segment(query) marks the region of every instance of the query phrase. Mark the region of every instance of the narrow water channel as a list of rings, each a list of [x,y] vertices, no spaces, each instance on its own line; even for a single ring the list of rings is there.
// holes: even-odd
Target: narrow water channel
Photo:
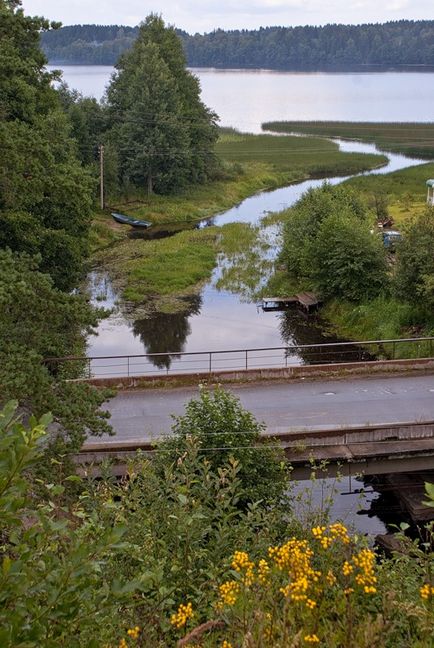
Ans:
[[[101,321],[96,333],[88,338],[88,357],[171,353],[174,357],[181,352],[202,352],[212,350],[259,348],[341,341],[324,333],[320,318],[306,318],[296,312],[265,313],[256,306],[255,299],[246,295],[220,289],[216,285],[227,263],[223,256],[218,262],[212,277],[199,294],[185,302],[185,310],[174,314],[158,313],[143,319],[131,319],[119,305],[120,299],[105,273],[93,272],[89,278],[90,292],[96,304],[113,310],[111,316]],[[240,204],[203,222],[201,226],[211,224],[219,226],[233,222],[258,224],[267,213],[280,211],[294,204],[308,189],[320,186],[325,181],[335,185],[352,176],[306,181],[271,191],[265,191],[246,199]],[[425,162],[400,155],[388,154],[389,161],[387,165],[370,173],[386,173]],[[374,145],[337,140],[342,151],[351,152],[379,153]],[[276,230],[272,225],[263,234],[274,238],[271,253],[278,248],[279,242]],[[168,362],[153,358],[155,371],[168,370]],[[299,356],[293,356],[290,363],[299,364],[307,361]]]

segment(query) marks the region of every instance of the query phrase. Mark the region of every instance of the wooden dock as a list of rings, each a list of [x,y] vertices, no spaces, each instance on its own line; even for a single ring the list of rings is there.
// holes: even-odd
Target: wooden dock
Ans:
[[[308,313],[316,311],[322,303],[318,296],[314,293],[305,291],[289,297],[267,297],[262,299],[261,306],[263,311],[279,311],[286,310],[292,307],[299,307]]]

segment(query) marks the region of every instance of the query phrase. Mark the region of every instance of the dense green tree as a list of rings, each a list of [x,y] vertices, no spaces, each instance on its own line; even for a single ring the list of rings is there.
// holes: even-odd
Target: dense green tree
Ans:
[[[426,311],[432,315],[434,307],[434,210],[427,208],[404,232],[403,240],[399,244],[396,251],[397,263],[395,282],[398,295],[407,301],[417,304],[419,308]]]
[[[107,102],[111,127],[111,139],[118,153],[120,178],[123,184],[146,187],[150,194],[153,190],[164,193],[178,189],[189,182],[205,181],[213,171],[215,164],[213,145],[217,137],[215,122],[216,116],[203,105],[199,97],[199,83],[186,69],[182,46],[173,28],[168,28],[158,16],[150,15],[140,28],[138,37],[132,49],[121,57],[107,93]]]
[[[107,414],[98,409],[107,394],[99,393],[88,385],[66,380],[79,374],[80,367],[75,365],[65,366],[44,362],[48,358],[83,353],[83,333],[91,330],[96,324],[99,313],[89,305],[83,296],[67,294],[55,288],[51,276],[39,272],[36,258],[23,254],[13,253],[9,250],[0,250],[0,383],[2,387],[1,400],[16,399],[27,410],[31,410],[37,417],[50,410],[62,433],[62,444],[73,449],[79,448],[87,433],[102,434],[111,430],[107,424]]]
[[[311,276],[315,286],[325,299],[335,297],[352,301],[359,301],[377,296],[387,283],[385,254],[381,239],[371,233],[368,223],[357,220],[351,213],[335,212],[322,221],[315,238],[310,247]]]
[[[284,243],[282,253],[282,257],[286,264],[290,274],[295,277],[310,276],[312,268],[310,256],[311,252],[310,243],[314,241],[318,233],[318,229],[322,222],[329,216],[343,210],[350,213],[358,220],[362,220],[365,216],[366,210],[357,194],[349,189],[341,186],[334,187],[329,184],[324,183],[320,189],[309,189],[289,212],[289,216],[284,229]]]
[[[7,246],[16,251],[38,251],[42,257],[42,267],[52,274],[57,286],[68,290],[76,285],[87,250],[87,236],[90,223],[93,183],[89,174],[82,169],[75,155],[76,149],[70,134],[70,123],[61,108],[58,94],[51,85],[54,77],[45,70],[46,60],[39,47],[39,33],[51,26],[43,19],[24,16],[18,0],[0,0],[0,35],[2,46],[0,50],[0,65],[3,73],[0,77],[0,208],[0,218],[4,226],[0,241],[1,248]],[[25,222],[32,225],[33,233],[26,232]],[[14,233],[13,239],[7,240],[6,231]],[[62,264],[56,263],[62,257]]]
[[[386,283],[386,270],[385,253],[380,240],[371,233],[367,210],[355,192],[348,188],[341,186],[334,187],[326,184],[319,189],[308,191],[290,211],[284,230],[284,241],[281,256],[287,267],[289,275],[298,281],[318,290],[324,298],[337,297],[354,300],[375,296]]]
[[[104,110],[104,106],[93,97],[86,97],[77,91],[69,89],[66,83],[62,82],[58,89],[58,93],[62,106],[68,117],[71,124],[71,136],[75,141],[77,145],[77,153],[80,160],[84,165],[90,165],[94,164],[98,157],[98,148],[104,139],[104,133],[106,129],[106,122]]]

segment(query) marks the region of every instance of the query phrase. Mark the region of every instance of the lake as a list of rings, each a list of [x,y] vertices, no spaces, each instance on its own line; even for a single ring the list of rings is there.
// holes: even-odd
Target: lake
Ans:
[[[200,81],[202,89],[202,100],[220,116],[220,126],[231,126],[243,131],[258,133],[262,122],[273,120],[335,120],[399,122],[404,121],[422,122],[434,120],[434,72],[416,72],[318,73],[269,71],[265,70],[237,70],[193,69]],[[101,98],[114,68],[107,66],[63,66],[64,80],[83,94]]]

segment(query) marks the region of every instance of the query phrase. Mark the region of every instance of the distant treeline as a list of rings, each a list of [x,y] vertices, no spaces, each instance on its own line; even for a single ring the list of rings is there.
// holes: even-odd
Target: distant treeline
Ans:
[[[178,34],[182,40],[189,67],[296,69],[324,69],[329,67],[371,65],[393,66],[400,65],[434,65],[434,20],[416,21],[401,20],[383,24],[349,25],[327,25],[323,27],[270,27],[253,30],[216,31],[203,35],[199,34],[191,35],[179,30]],[[138,27],[89,25],[69,26],[42,34],[42,46],[50,62],[57,64],[115,64],[120,54],[131,46],[138,33]]]

